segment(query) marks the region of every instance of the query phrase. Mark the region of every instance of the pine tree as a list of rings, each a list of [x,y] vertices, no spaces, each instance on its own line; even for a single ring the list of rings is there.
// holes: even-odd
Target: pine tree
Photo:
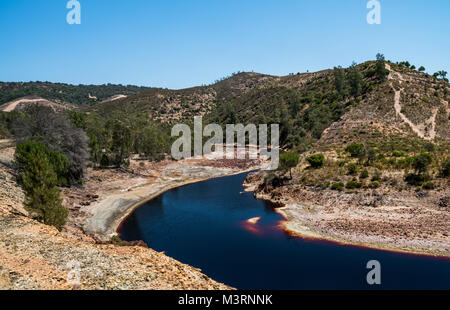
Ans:
[[[280,156],[280,160],[281,168],[285,170],[289,170],[290,176],[291,180],[292,178],[292,168],[294,168],[298,165],[299,161],[299,155],[295,153],[291,152],[287,152],[289,153],[285,153]]]
[[[376,75],[379,81],[384,82],[386,79],[388,74],[386,69],[385,66],[385,58],[383,54],[378,53],[376,56],[377,59],[376,64]]]
[[[361,93],[362,89],[362,76],[358,68],[355,63],[353,63],[350,69],[349,79],[349,83],[351,87],[351,93],[354,97],[358,97]]]
[[[344,72],[341,66],[334,68],[335,86],[336,90],[341,97],[343,95],[344,85]]]
[[[60,192],[57,186],[58,182],[58,178],[47,156],[42,144],[32,143],[31,147],[27,148],[19,145],[16,151],[15,158],[21,169],[20,180],[26,195],[25,206],[33,218],[47,225],[55,226],[58,230],[62,229],[66,221],[69,212],[62,205],[62,200],[60,197]],[[27,158],[26,164],[20,165],[20,158]]]

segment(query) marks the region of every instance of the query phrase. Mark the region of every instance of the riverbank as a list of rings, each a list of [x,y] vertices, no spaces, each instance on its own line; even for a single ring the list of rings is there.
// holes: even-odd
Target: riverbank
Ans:
[[[115,193],[105,190],[97,191],[98,201],[88,206],[84,206],[79,210],[88,215],[82,230],[88,235],[95,236],[100,240],[107,241],[114,235],[122,222],[137,208],[165,192],[171,189],[193,183],[204,181],[209,179],[234,175],[259,169],[259,164],[247,164],[228,167],[225,164],[221,166],[217,160],[213,163],[206,160],[185,160],[183,161],[170,163],[166,165],[162,164],[155,170],[153,170],[154,176],[150,178],[137,178],[134,183],[123,189]]]
[[[259,160],[237,159],[229,160],[218,157],[213,153],[201,158],[194,158],[178,161],[166,160],[158,162],[150,162],[137,157],[131,158],[129,167],[125,169],[88,169],[82,186],[62,189],[63,204],[69,211],[69,217],[65,228],[81,238],[89,237],[102,242],[109,241],[115,236],[120,225],[135,209],[165,192],[171,189],[192,183],[204,181],[209,179],[234,175],[259,169],[261,165]]]
[[[53,227],[42,224],[28,217],[28,213],[24,208],[24,193],[16,181],[16,172],[13,167],[14,144],[1,142],[0,150],[0,289],[9,290],[27,290],[34,289],[57,290],[123,290],[127,289],[148,290],[226,290],[231,288],[215,281],[206,276],[198,269],[180,262],[152,249],[141,246],[119,246],[106,242],[101,242],[94,236],[83,233],[83,226],[92,215],[80,210],[97,202],[101,203],[110,192],[129,193],[157,177],[156,172],[170,164],[169,162],[157,164],[145,162],[133,161],[135,171],[125,170],[88,171],[88,176],[83,187],[63,188],[64,205],[69,208],[69,219],[61,233]],[[75,275],[75,279],[70,280],[69,276]]]
[[[249,176],[245,184],[247,191],[253,191],[256,198],[269,201],[280,207],[275,210],[286,219],[282,223],[283,229],[290,234],[303,238],[332,241],[337,243],[390,251],[414,254],[429,255],[439,257],[450,257],[450,239],[448,235],[450,230],[450,213],[441,197],[446,197],[446,193],[441,193],[434,195],[429,194],[425,197],[419,197],[417,193],[405,192],[384,193],[376,190],[358,193],[352,192],[339,192],[328,190],[316,190],[298,185],[285,186],[274,189],[266,190],[261,186],[263,176],[257,173]]]

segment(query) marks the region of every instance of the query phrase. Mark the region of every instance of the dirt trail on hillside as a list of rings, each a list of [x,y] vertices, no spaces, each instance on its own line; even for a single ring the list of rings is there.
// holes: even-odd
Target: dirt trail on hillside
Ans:
[[[396,90],[391,82],[391,86],[395,93],[394,102],[395,100],[394,106],[396,113],[404,122],[408,124],[415,133],[421,138],[425,140],[434,140],[436,136],[436,118],[439,108],[434,108],[431,117],[423,123],[416,125],[402,113],[402,109],[400,101],[401,99],[401,94],[404,90],[404,88],[400,88],[399,90]],[[405,80],[401,73],[392,71],[390,65],[386,64],[386,67],[390,72],[388,79],[392,81],[398,79],[400,86]],[[429,132],[425,129],[428,127],[430,128]]]
[[[4,112],[9,112],[14,111],[19,104],[24,103],[34,103],[43,102],[45,103],[49,101],[44,99],[40,98],[42,99],[19,99],[12,102],[5,106],[2,110]]]
[[[125,98],[127,98],[127,96],[122,94],[117,94],[119,95],[115,95],[102,101],[102,103],[110,102]]]

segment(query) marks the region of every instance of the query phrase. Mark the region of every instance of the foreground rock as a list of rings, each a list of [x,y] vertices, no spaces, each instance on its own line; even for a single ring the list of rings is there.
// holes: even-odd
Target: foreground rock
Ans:
[[[0,289],[133,289],[227,289],[227,287],[210,279],[194,268],[179,262],[153,250],[142,247],[120,247],[112,245],[102,245],[91,242],[77,240],[67,233],[60,233],[55,229],[35,222],[27,218],[2,212],[0,216]],[[77,274],[79,266],[79,282],[70,277]]]

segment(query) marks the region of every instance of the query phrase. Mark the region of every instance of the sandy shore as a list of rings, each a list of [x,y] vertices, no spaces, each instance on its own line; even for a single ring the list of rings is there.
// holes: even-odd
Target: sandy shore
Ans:
[[[229,176],[260,169],[258,164],[236,167],[226,167],[208,166],[208,161],[188,160],[161,166],[157,171],[156,176],[149,178],[135,178],[126,184],[122,184],[126,187],[116,191],[100,189],[96,192],[99,198],[95,203],[80,208],[81,213],[88,214],[83,223],[83,229],[86,234],[93,235],[102,240],[107,241],[114,235],[123,221],[137,208],[165,192],[171,189],[185,185],[214,178]]]

